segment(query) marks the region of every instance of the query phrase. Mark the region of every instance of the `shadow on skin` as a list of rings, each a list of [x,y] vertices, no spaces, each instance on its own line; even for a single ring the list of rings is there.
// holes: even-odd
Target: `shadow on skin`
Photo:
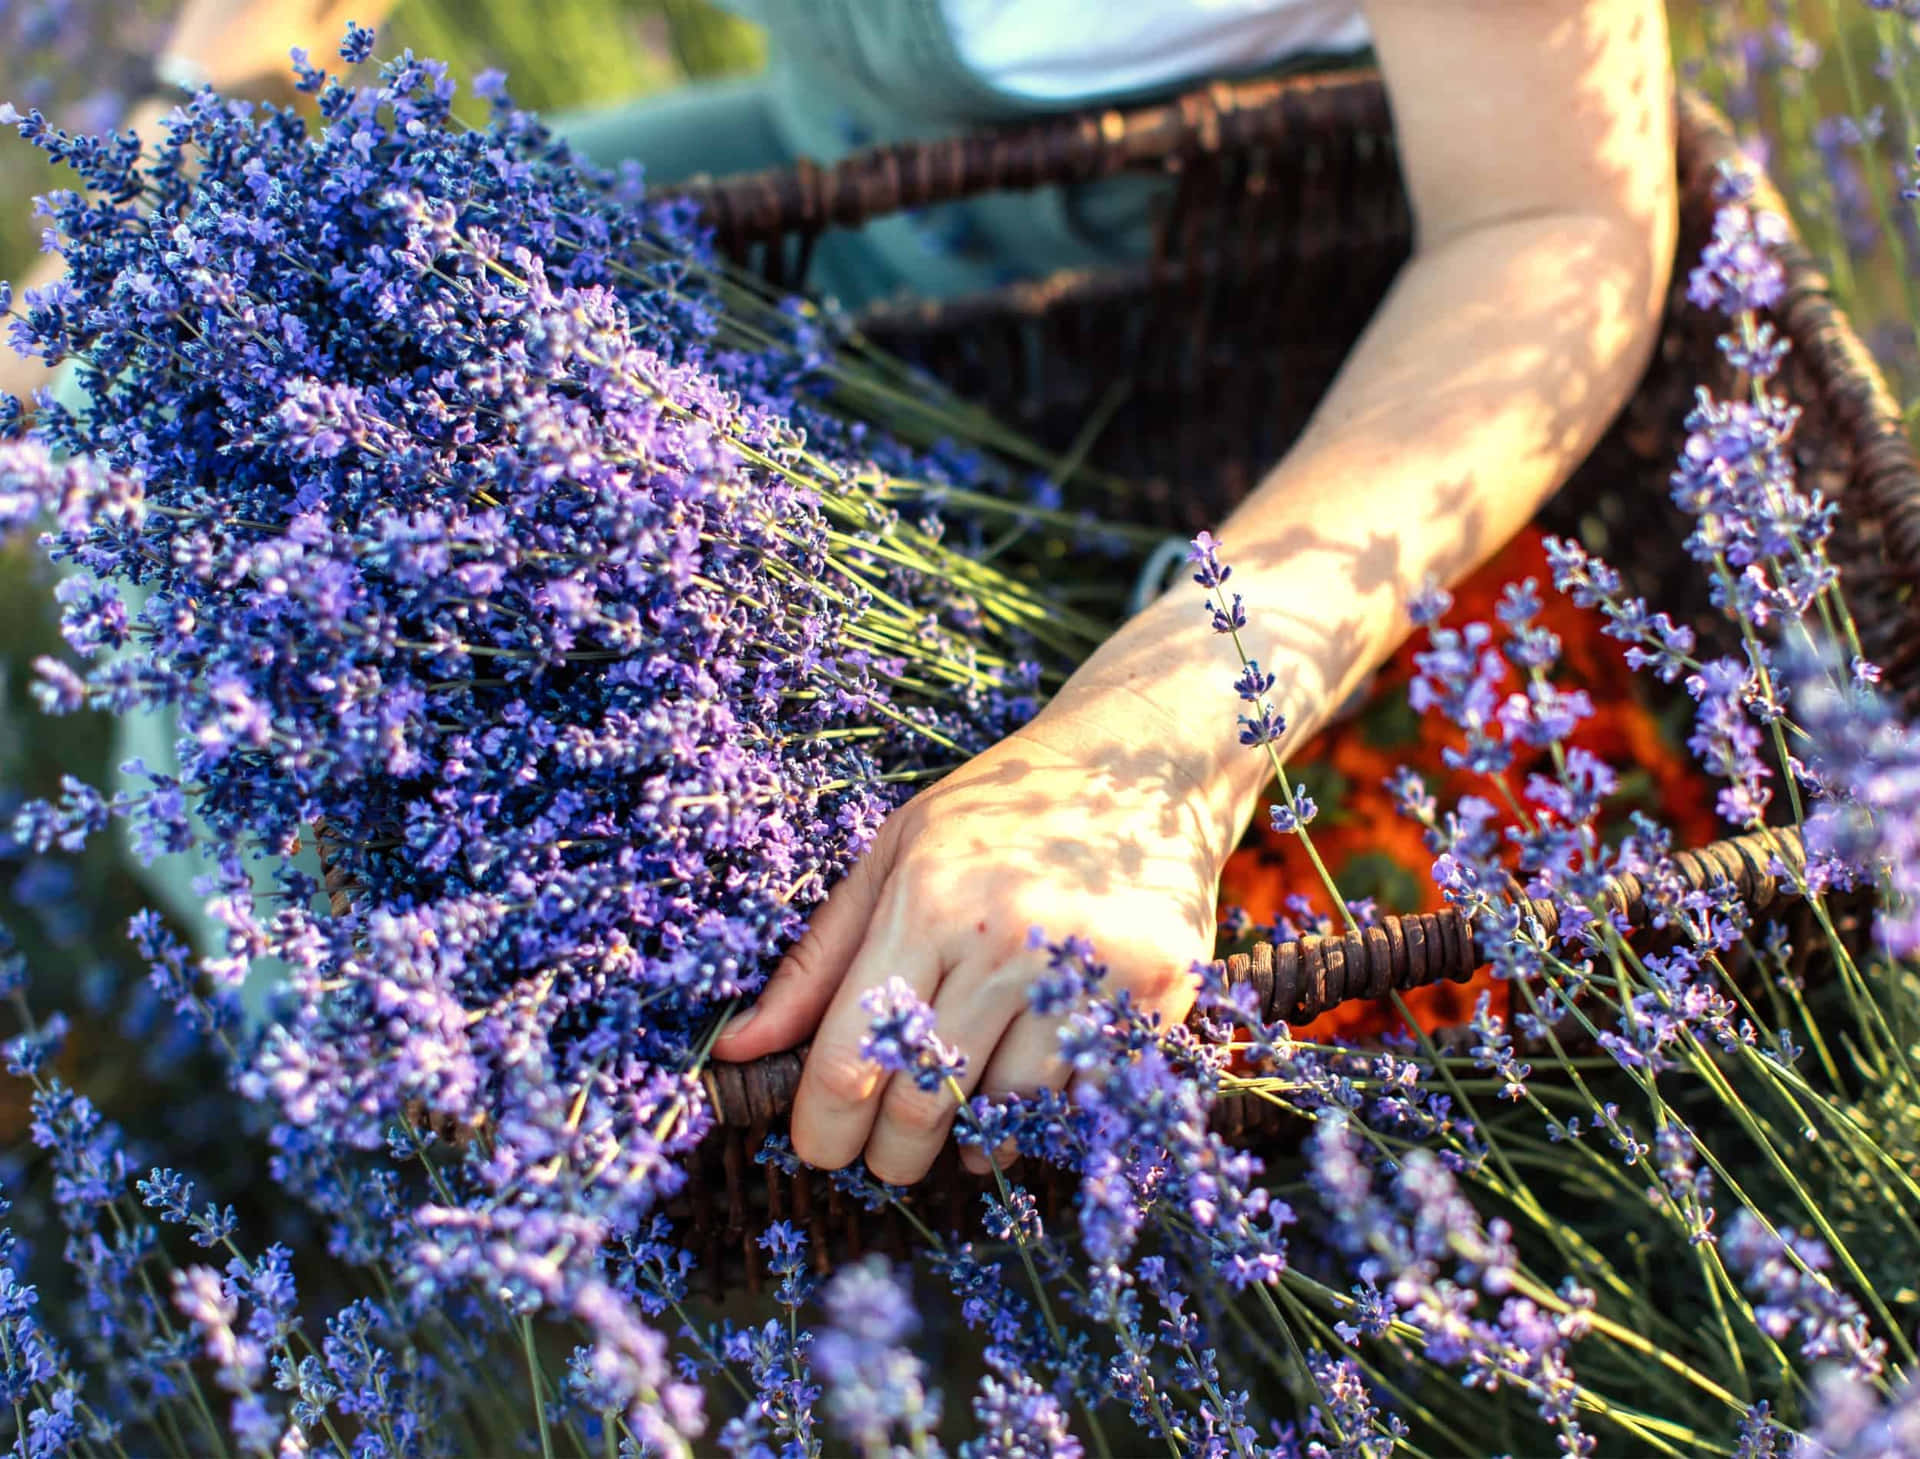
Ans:
[[[1569,91],[1542,126],[1593,136],[1600,163],[1560,177],[1547,154],[1506,178],[1488,176],[1483,118],[1457,116],[1458,96],[1394,96],[1422,239],[1419,268],[1402,272],[1322,405],[1256,498],[1218,527],[1248,601],[1248,649],[1280,675],[1271,697],[1292,726],[1280,750],[1300,744],[1405,630],[1406,603],[1429,575],[1456,579],[1491,554],[1583,459],[1646,363],[1635,344],[1663,282],[1623,245],[1643,223],[1660,240],[1672,236],[1644,164],[1645,139],[1665,135],[1667,98],[1642,82],[1623,107],[1617,97]],[[1218,838],[1196,833],[1192,741],[1231,740],[1233,663],[1196,623],[1200,593],[1184,580],[1173,591],[1192,599],[1192,614],[1140,622],[1092,677],[1101,691],[1132,692],[1141,699],[1137,717],[1114,699],[1099,726],[1038,724],[1015,734],[988,768],[963,767],[924,795],[966,797],[966,815],[902,905],[924,906],[923,890],[989,917],[1071,892],[1104,901],[1123,925],[1134,900],[1175,898],[1183,921],[1210,936]],[[1214,341],[1249,338],[1246,301],[1221,288],[1207,302]],[[1593,30],[1571,20],[1550,35],[1554,47],[1619,47],[1621,28],[1588,12]],[[1522,75],[1526,62],[1574,70],[1579,61],[1512,56],[1512,41],[1486,42],[1492,75]],[[1173,664],[1184,701],[1167,710],[1149,703],[1140,686],[1162,681]],[[1262,751],[1246,748],[1209,762],[1248,779],[1264,770]],[[1059,815],[1065,778],[1079,773],[1068,803],[1085,807],[1087,834],[1075,837]],[[1110,363],[1114,376],[1153,370],[1151,351]],[[1198,436],[1199,419],[1168,419],[1167,431]],[[1514,0],[1514,14],[1538,15],[1533,0]],[[1474,271],[1498,264],[1497,287]],[[1101,939],[1109,927],[1063,928]],[[1393,8],[1419,19],[1409,0],[1392,0]],[[1379,328],[1385,314],[1405,333]]]

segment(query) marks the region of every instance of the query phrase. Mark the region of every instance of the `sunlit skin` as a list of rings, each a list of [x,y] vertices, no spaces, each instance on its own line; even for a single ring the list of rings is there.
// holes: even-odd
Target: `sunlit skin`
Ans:
[[[1428,576],[1453,581],[1492,553],[1574,469],[1628,395],[1652,348],[1675,241],[1668,37],[1659,0],[1367,0],[1365,7],[1393,106],[1417,224],[1417,248],[1303,436],[1218,531],[1250,615],[1246,646],[1276,676],[1290,745],[1302,742],[1407,633],[1406,602]],[[885,1077],[859,1057],[862,993],[899,975],[934,1005],[940,1035],[967,1055],[966,1089],[995,1095],[1065,1083],[1050,1025],[1027,1011],[1025,992],[1042,964],[1027,942],[1030,927],[1091,937],[1119,984],[1170,1020],[1185,1016],[1196,988],[1185,970],[1212,950],[1217,879],[1271,772],[1265,755],[1238,743],[1232,647],[1209,630],[1200,589],[1182,581],[1097,650],[1033,723],[902,806],[824,904],[759,999],[715,1044],[717,1057],[742,1061],[813,1038],[792,1114],[793,1147],[812,1164],[835,1168],[863,1155],[877,1178],[907,1184],[925,1174],[950,1131],[953,1098]]]

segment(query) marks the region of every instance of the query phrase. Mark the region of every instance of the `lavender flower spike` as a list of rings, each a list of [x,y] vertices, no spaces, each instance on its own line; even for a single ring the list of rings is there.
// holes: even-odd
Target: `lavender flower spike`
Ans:
[[[957,1079],[965,1070],[965,1057],[936,1037],[934,1012],[903,979],[896,977],[862,995],[861,1006],[871,1019],[869,1032],[861,1039],[860,1054],[888,1073],[908,1073],[921,1089],[931,1091],[943,1088],[950,1079]]]

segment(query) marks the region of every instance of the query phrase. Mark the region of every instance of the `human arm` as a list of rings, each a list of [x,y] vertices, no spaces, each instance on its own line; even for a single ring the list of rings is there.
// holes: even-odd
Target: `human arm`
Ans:
[[[1373,0],[1367,9],[1390,95],[1417,226],[1416,249],[1295,447],[1219,529],[1254,621],[1244,639],[1279,680],[1275,693],[1291,726],[1286,743],[1302,743],[1406,635],[1408,600],[1427,577],[1454,582],[1507,542],[1580,462],[1630,394],[1655,340],[1675,243],[1673,146],[1664,22],[1653,0]],[[1047,711],[1075,721],[1119,692],[1136,693],[1171,721],[1220,698],[1232,671],[1204,618],[1199,591],[1184,581],[1096,651]],[[1243,828],[1271,767],[1237,743],[1230,706],[1204,748],[1195,738],[1196,777],[1210,788],[1213,823]]]
[[[1452,581],[1490,555],[1576,466],[1628,395],[1653,345],[1674,244],[1671,90],[1659,0],[1370,0],[1368,16],[1391,100],[1417,226],[1415,251],[1297,444],[1220,529],[1250,614],[1247,647],[1278,679],[1274,696],[1291,723],[1281,749],[1303,741],[1407,632],[1407,602],[1428,575]],[[792,1115],[794,1148],[813,1163],[835,1167],[863,1152],[876,1176],[902,1182],[922,1175],[946,1135],[953,1101],[883,1077],[858,1057],[864,990],[899,973],[933,1002],[943,1037],[969,1055],[969,1079],[991,1094],[1063,1080],[1048,1024],[1024,1008],[1039,962],[1024,940],[1030,923],[1092,937],[1121,985],[1172,1020],[1185,1014],[1195,992],[1188,964],[1211,953],[1212,905],[1221,865],[1247,824],[1271,769],[1263,753],[1240,745],[1230,684],[1238,668],[1208,627],[1200,590],[1184,583],[1130,621],[1081,667],[1030,726],[905,805],[823,907],[746,1022],[715,1045],[720,1057],[747,1058],[791,1044],[819,1024]]]
[[[178,79],[211,86],[226,95],[270,94],[277,89],[291,94],[290,50],[304,48],[318,65],[335,53],[350,21],[377,27],[392,8],[395,0],[185,0],[161,55],[180,73]]]

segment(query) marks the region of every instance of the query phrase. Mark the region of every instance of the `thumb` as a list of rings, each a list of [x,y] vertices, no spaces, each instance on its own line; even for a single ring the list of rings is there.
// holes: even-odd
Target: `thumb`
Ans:
[[[742,1062],[797,1045],[816,1028],[865,937],[884,877],[878,866],[882,847],[878,843],[857,862],[814,913],[803,936],[789,950],[753,1004],[731,1020],[713,1045],[714,1056],[728,1061]]]

